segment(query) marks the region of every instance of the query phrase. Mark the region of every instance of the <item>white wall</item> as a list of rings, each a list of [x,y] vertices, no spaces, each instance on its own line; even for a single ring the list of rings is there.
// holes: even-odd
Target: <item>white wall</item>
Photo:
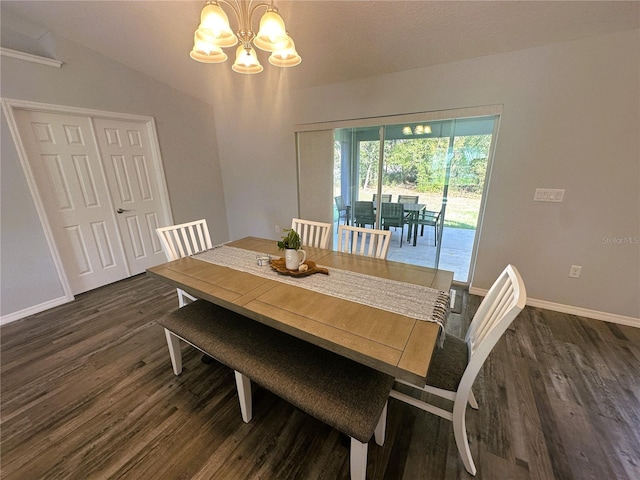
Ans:
[[[279,239],[283,233],[276,233],[274,227],[290,228],[292,218],[298,216],[296,151],[288,83],[288,70],[266,65],[264,72],[257,76],[244,76],[234,73],[228,64],[216,84],[219,97],[216,102],[216,126],[219,143],[219,155],[225,188],[225,202],[229,224],[229,233],[231,240],[249,236]]]
[[[294,91],[287,107],[275,115],[267,102],[257,107],[249,102],[236,102],[225,109],[225,125],[217,118],[218,136],[226,140],[220,149],[231,236],[235,238],[248,234],[274,236],[270,227],[295,215],[291,205],[294,157],[292,125],[297,124],[498,104],[504,105],[473,284],[474,288],[486,289],[508,262],[520,268],[531,299],[633,318],[640,317],[640,215],[640,31],[634,30],[328,86]],[[562,204],[532,202],[536,187],[567,189]],[[584,266],[580,280],[567,278],[571,264]],[[604,239],[631,238],[631,243],[607,244]],[[237,126],[252,128],[251,141]]]
[[[217,142],[213,107],[62,38],[56,38],[57,57],[65,64],[59,69],[2,56],[1,93],[2,97],[114,112],[151,116],[155,118],[174,219],[178,223],[206,217],[212,231],[212,241],[219,243],[229,240],[222,179],[217,154]],[[0,244],[1,300],[0,312],[3,317],[49,302],[62,295],[62,289],[54,268],[16,150],[3,117],[2,126],[2,154],[1,163],[2,191]]]

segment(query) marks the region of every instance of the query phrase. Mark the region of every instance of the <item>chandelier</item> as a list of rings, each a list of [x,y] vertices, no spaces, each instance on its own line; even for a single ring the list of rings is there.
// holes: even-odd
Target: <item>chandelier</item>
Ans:
[[[416,125],[414,129],[412,130],[411,126],[407,126],[403,127],[402,132],[405,135],[409,135],[416,134],[414,135],[431,134],[432,132],[432,128],[428,125]]]
[[[190,55],[192,59],[205,63],[220,63],[226,61],[228,57],[222,49],[239,45],[236,50],[236,58],[232,68],[235,72],[245,74],[255,74],[263,71],[253,46],[265,51],[271,52],[268,63],[280,67],[290,67],[298,65],[301,61],[292,39],[288,34],[283,20],[273,3],[253,3],[253,1],[228,0],[208,0],[201,12],[201,20],[194,36],[194,45]],[[262,7],[266,9],[260,21],[259,32],[255,34],[251,26],[251,20],[255,12]],[[238,25],[236,33],[232,32],[227,15],[222,8],[221,4],[229,7],[235,14]]]

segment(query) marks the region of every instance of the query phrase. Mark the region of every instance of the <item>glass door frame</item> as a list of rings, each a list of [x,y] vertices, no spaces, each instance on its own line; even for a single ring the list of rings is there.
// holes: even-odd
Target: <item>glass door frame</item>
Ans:
[[[294,126],[294,130],[297,134],[316,131],[332,131],[343,128],[372,127],[388,126],[406,123],[427,122],[491,116],[495,117],[484,182],[477,218],[476,231],[471,249],[471,257],[467,281],[463,284],[468,284],[473,281],[478,245],[483,226],[483,219],[487,193],[490,186],[490,182],[503,106],[497,104],[474,107],[469,107],[456,109],[375,117],[349,119],[336,121],[300,124]],[[353,201],[358,197],[354,190],[358,188],[358,180],[355,173],[351,171],[350,176],[351,191],[349,197],[349,204],[353,206]],[[377,192],[380,193],[382,186],[379,180]],[[335,167],[332,161],[330,169]],[[333,199],[330,204],[334,204]]]

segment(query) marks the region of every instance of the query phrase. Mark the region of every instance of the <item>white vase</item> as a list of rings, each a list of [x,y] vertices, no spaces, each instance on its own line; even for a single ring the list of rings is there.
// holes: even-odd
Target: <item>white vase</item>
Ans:
[[[301,249],[297,250],[293,249],[285,249],[285,265],[288,270],[298,270],[299,266],[306,260],[306,252]]]

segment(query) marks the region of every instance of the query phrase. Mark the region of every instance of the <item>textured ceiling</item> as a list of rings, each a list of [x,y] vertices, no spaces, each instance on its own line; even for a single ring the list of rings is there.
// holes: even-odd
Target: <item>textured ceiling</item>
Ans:
[[[291,87],[317,86],[477,57],[640,27],[640,1],[586,1],[471,1],[275,1],[304,61],[301,65],[282,73]],[[223,64],[205,65],[191,60],[188,54],[204,1],[11,1],[1,0],[2,15],[36,24],[58,36],[63,36],[211,104],[215,99],[213,86],[219,78],[228,78],[234,50],[228,50],[230,60]],[[259,51],[258,55],[265,68],[261,76],[275,75],[265,53]],[[232,29],[237,24],[230,14]]]

